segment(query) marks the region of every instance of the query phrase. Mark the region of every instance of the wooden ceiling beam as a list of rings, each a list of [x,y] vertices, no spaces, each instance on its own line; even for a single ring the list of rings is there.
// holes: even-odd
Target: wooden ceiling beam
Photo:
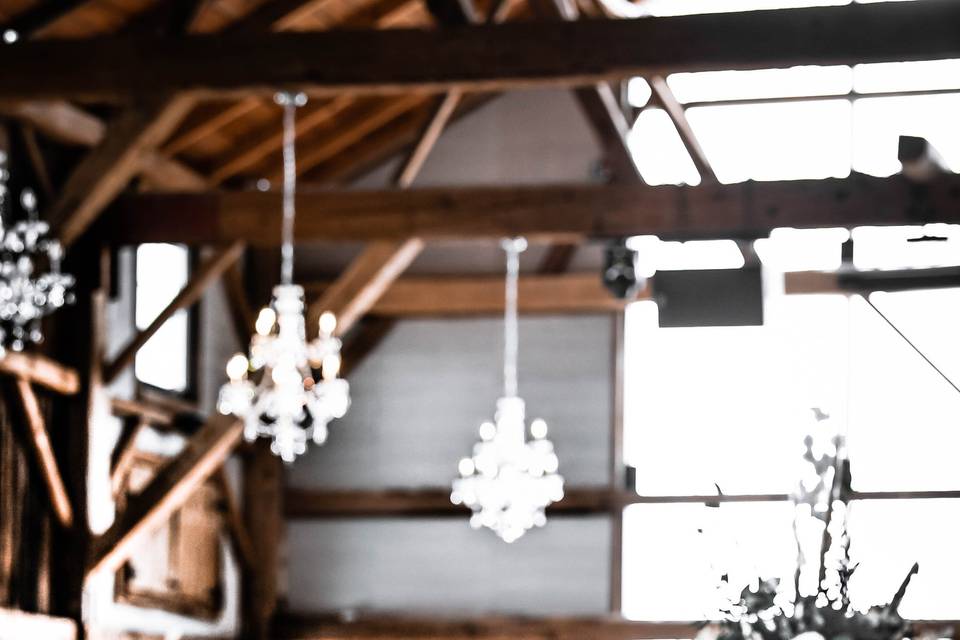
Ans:
[[[397,240],[416,236],[428,241],[469,238],[492,239],[515,235],[550,241],[652,234],[678,238],[760,238],[776,227],[823,227],[954,222],[960,220],[960,175],[946,174],[919,188],[903,177],[878,178],[858,175],[844,179],[807,180],[690,187],[627,185],[582,185],[446,188],[373,191],[311,191],[305,187],[298,196],[297,238],[299,242]],[[121,244],[141,242],[171,242],[191,245],[240,241],[263,247],[278,246],[280,194],[255,192],[217,192],[200,194],[141,194],[121,198],[100,229],[103,238]]]
[[[287,488],[284,499],[286,517],[294,519],[389,517],[464,517],[470,512],[465,506],[453,504],[450,499],[451,491],[447,488],[364,490],[314,490]],[[552,514],[604,515],[621,506],[626,500],[606,487],[592,488],[567,488],[563,499],[547,509]]]
[[[126,507],[108,530],[95,541],[88,574],[104,571],[115,572],[120,568],[134,550],[137,543],[161,526],[224,462],[242,438],[242,423],[233,416],[214,415],[187,443],[183,451],[160,470],[154,478],[141,492],[130,498]]]
[[[502,276],[412,276],[398,279],[368,311],[372,315],[392,317],[491,315],[504,313],[504,285]],[[603,286],[598,272],[555,275],[522,275],[519,282],[519,312],[524,313],[560,314],[581,313],[609,313],[622,311],[627,302],[613,297]],[[326,290],[325,284],[309,284],[305,285],[309,300],[312,292]],[[642,292],[640,298],[649,298],[649,292]]]
[[[298,89],[319,95],[347,91],[379,94],[426,90],[438,92],[454,87],[482,91],[551,84],[581,85],[638,75],[645,76],[679,71],[785,67],[802,64],[845,64],[960,57],[956,26],[960,21],[960,5],[950,2],[868,4],[630,20],[589,20],[547,23],[531,22],[468,26],[441,30],[401,29],[236,35],[160,37],[149,40],[117,37],[75,41],[30,41],[0,49],[0,66],[20,72],[0,76],[0,101],[40,99],[88,99],[111,100],[188,91],[206,95],[268,95],[279,88]]]

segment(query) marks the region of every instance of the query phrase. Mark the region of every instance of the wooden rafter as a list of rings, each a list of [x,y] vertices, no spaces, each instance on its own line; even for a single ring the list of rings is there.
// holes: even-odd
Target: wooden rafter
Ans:
[[[56,459],[37,396],[28,380],[20,378],[14,384],[21,412],[28,430],[30,443],[37,461],[37,465],[49,495],[53,511],[59,523],[65,528],[73,527],[74,520],[73,508]]]
[[[209,286],[219,279],[227,269],[241,257],[245,245],[240,242],[235,242],[209,258],[197,271],[177,295],[157,316],[147,327],[137,333],[109,364],[104,367],[103,379],[108,385],[128,366],[133,363],[137,352],[160,328],[168,320],[179,310],[189,307],[199,299]]]
[[[273,126],[265,134],[245,144],[235,153],[231,153],[230,158],[210,173],[210,181],[214,184],[219,184],[231,177],[259,164],[270,155],[281,149],[283,142],[283,132],[281,126]],[[331,121],[339,114],[354,104],[354,99],[349,96],[340,96],[328,101],[321,101],[317,104],[307,106],[298,113],[296,123],[296,136],[302,136],[322,125]]]
[[[139,494],[131,497],[125,509],[107,531],[95,541],[88,573],[103,571],[117,571],[129,557],[138,542],[164,523],[225,461],[242,438],[242,423],[233,417],[217,415],[210,418],[206,425],[190,439],[182,452],[167,464]]]
[[[429,154],[433,148],[461,102],[463,93],[456,88],[437,98],[428,120],[418,135],[416,143],[403,160],[394,178],[394,184],[401,188],[407,188],[412,185],[423,166]]]
[[[67,181],[60,196],[53,205],[50,217],[63,245],[71,245],[138,172],[144,155],[161,144],[192,107],[195,101],[186,97],[173,97],[148,106],[129,108],[109,125],[101,143],[80,162]]]
[[[3,112],[30,124],[45,135],[64,144],[91,147],[98,145],[104,138],[107,126],[101,119],[79,108],[62,101],[48,102],[27,102],[0,107]],[[187,190],[203,190],[209,186],[207,180],[198,173],[180,162],[155,151],[145,150],[141,160],[141,169],[152,185],[166,189]]]
[[[710,183],[717,183],[717,178],[715,172],[692,127],[687,119],[684,107],[677,99],[669,87],[665,78],[656,74],[648,79],[655,101],[665,110],[675,127],[703,182]]]
[[[45,29],[88,1],[89,0],[59,0],[55,2],[41,2],[35,7],[25,11],[0,26],[0,33],[10,30],[16,32],[21,39],[28,39],[37,35]]]
[[[774,227],[820,227],[953,222],[960,216],[960,175],[946,174],[924,185],[922,189],[900,176],[878,178],[859,175],[843,179],[807,180],[690,187],[627,185],[579,185],[504,187],[426,188],[412,190],[303,192],[298,198],[297,238],[299,242],[421,238],[429,240],[500,237],[518,235],[549,241],[651,234],[667,237],[763,237]],[[253,192],[176,195],[146,194],[122,199],[104,226],[104,237],[117,243],[141,242],[218,243],[241,240],[257,246],[277,246],[279,237],[279,194]],[[926,214],[921,220],[916,214],[918,201]]]
[[[604,154],[605,165],[613,181],[635,182],[640,180],[639,171],[627,144],[627,137],[630,131],[630,126],[616,96],[608,83],[602,82],[590,87],[583,87],[575,89],[575,94],[581,107],[591,124],[600,141]]]
[[[423,242],[415,238],[395,242],[385,241],[371,243],[348,267],[346,271],[324,292],[320,299],[309,306],[307,324],[312,332],[323,311],[332,311],[337,317],[337,335],[343,335],[375,304],[422,250]]]
[[[402,277],[395,281],[369,310],[370,314],[388,317],[491,315],[502,313],[504,308],[503,277],[485,276],[451,276],[429,277]],[[575,313],[608,313],[621,311],[628,301],[616,299],[604,288],[598,273],[576,273],[559,275],[523,275],[519,282],[519,312],[524,313],[570,314]],[[308,298],[313,290],[322,291],[326,286],[306,284]],[[649,296],[648,292],[642,292],[641,299]]]
[[[63,395],[74,395],[80,390],[80,380],[77,371],[39,354],[10,352],[0,359],[0,372],[52,390]]]
[[[336,133],[320,140],[304,149],[297,157],[297,170],[299,175],[332,158],[365,137],[424,103],[428,98],[420,95],[408,95],[389,99],[380,99],[373,106],[348,112],[349,116],[336,123]],[[278,167],[268,176],[271,181],[278,182],[282,177],[282,168]]]
[[[318,95],[348,91],[384,94],[420,90],[443,91],[457,86],[472,90],[492,90],[547,84],[578,85],[637,75],[648,76],[672,71],[783,67],[798,64],[844,64],[960,57],[960,45],[954,27],[960,20],[960,8],[953,3],[933,2],[916,4],[884,3],[636,20],[602,20],[469,26],[450,30],[399,29],[306,33],[277,33],[228,37],[192,36],[153,39],[147,47],[142,39],[109,38],[92,41],[34,41],[0,49],[0,65],[21,71],[0,76],[0,101],[67,98],[116,99],[137,95],[164,95],[184,91],[206,94],[269,94],[277,87],[298,88]]]

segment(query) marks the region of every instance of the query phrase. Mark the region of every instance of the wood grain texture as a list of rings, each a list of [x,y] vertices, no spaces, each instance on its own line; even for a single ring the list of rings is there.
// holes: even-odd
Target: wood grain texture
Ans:
[[[369,314],[390,317],[502,315],[504,308],[504,285],[502,276],[441,276],[436,277],[403,277],[394,282],[369,310]],[[598,273],[576,273],[559,275],[521,275],[518,287],[518,308],[521,313],[543,314],[610,313],[622,311],[628,301],[616,299],[604,287]],[[305,284],[308,297],[312,291],[323,291],[327,284]],[[637,299],[649,298],[649,291],[643,291]]]
[[[140,169],[145,153],[156,149],[167,137],[192,107],[194,103],[191,98],[178,96],[143,107],[134,107],[125,111],[108,125],[102,141],[80,162],[68,179],[59,197],[53,204],[50,215],[51,224],[66,247],[76,240],[120,192]]]
[[[29,381],[22,379],[16,379],[15,386],[21,409],[29,435],[29,442],[36,458],[38,468],[48,492],[53,512],[61,526],[68,529],[74,525],[74,515],[72,505],[47,430],[44,417],[37,397]]]
[[[8,352],[0,361],[0,372],[13,376],[52,390],[63,395],[74,395],[80,390],[80,379],[77,371],[40,354],[28,353]]]
[[[635,20],[585,20],[569,22],[481,25],[439,30],[409,29],[164,38],[26,42],[0,50],[0,67],[21,69],[21,73],[0,76],[0,99],[115,99],[137,95],[162,95],[183,91],[217,94],[269,94],[280,87],[327,94],[348,91],[384,94],[426,89],[436,92],[459,86],[473,90],[492,90],[548,84],[580,85],[616,78],[681,71],[784,67],[801,64],[843,64],[960,57],[960,46],[955,25],[960,23],[960,7],[946,1],[915,4],[885,3]]]
[[[960,220],[960,175],[942,175],[919,191],[903,177],[877,178],[859,175],[843,179],[807,180],[690,187],[627,185],[579,185],[496,187],[428,188],[403,191],[300,191],[296,233],[298,242],[396,240],[417,236],[427,241],[456,238],[498,238],[517,235],[550,241],[652,234],[676,238],[712,238],[765,237],[772,228],[913,224],[932,221],[949,222]],[[135,242],[221,243],[242,240],[263,248],[279,245],[279,194],[252,192],[221,192],[200,194],[147,194],[121,199],[103,228],[104,238],[120,244]]]
[[[181,453],[170,461],[140,493],[130,498],[126,508],[107,531],[95,540],[88,574],[104,571],[117,571],[129,556],[138,541],[162,524],[189,499],[193,492],[221,466],[242,438],[242,423],[232,416],[217,415],[210,418],[206,425],[191,438]]]
[[[371,309],[422,250],[424,244],[418,237],[399,241],[383,241],[373,242],[364,249],[360,256],[354,259],[343,274],[329,287],[317,301],[309,305],[307,317],[308,331],[312,333],[322,313],[331,310],[337,317],[336,335],[343,335],[367,312]]]

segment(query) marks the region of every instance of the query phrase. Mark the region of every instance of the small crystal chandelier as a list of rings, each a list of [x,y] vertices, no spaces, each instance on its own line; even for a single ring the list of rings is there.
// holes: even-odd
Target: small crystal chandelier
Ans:
[[[504,360],[504,395],[498,400],[494,423],[484,421],[479,430],[481,441],[475,445],[472,457],[461,459],[458,466],[461,477],[453,481],[451,500],[455,505],[464,504],[473,511],[469,524],[474,528],[488,527],[507,543],[515,542],[528,530],[546,525],[545,507],[563,498],[563,479],[557,472],[559,463],[552,443],[547,438],[547,423],[539,418],[532,421],[530,431],[533,439],[527,442],[526,435],[524,400],[517,395],[517,366],[518,344],[517,289],[519,270],[519,254],[527,247],[524,238],[504,239],[502,246],[507,255]]]
[[[17,223],[8,229],[3,227],[2,218],[7,209],[9,172],[6,167],[7,155],[0,150],[0,356],[4,355],[6,346],[15,351],[22,351],[28,342],[36,344],[44,341],[40,320],[73,300],[71,290],[75,279],[70,275],[61,273],[62,247],[57,239],[49,237],[49,224],[38,219],[37,200],[32,190],[26,188],[21,194],[20,203],[29,219]]]
[[[295,111],[307,101],[304,94],[283,94],[276,95],[276,102],[284,107],[283,165],[284,171],[281,284],[274,288],[271,304],[259,312],[249,350],[249,358],[239,353],[230,359],[225,368],[230,381],[222,386],[217,406],[221,413],[235,415],[245,420],[244,436],[250,442],[261,436],[272,438],[271,451],[288,463],[305,452],[308,439],[319,445],[326,441],[329,421],[345,416],[350,403],[348,382],[339,378],[341,341],[334,335],[336,319],[333,313],[325,312],[320,317],[318,338],[306,342],[303,287],[293,284],[293,226],[295,214]],[[248,374],[259,372],[259,382],[248,380]],[[314,380],[313,369],[321,370],[320,381]]]

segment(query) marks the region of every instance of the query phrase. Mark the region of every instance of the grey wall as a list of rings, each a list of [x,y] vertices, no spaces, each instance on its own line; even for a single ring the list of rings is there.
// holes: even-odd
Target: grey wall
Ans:
[[[314,447],[286,471],[289,484],[296,487],[446,487],[456,474],[456,461],[470,453],[480,422],[492,419],[496,399],[502,394],[502,320],[492,318],[461,320],[426,319],[401,322],[350,377],[353,404],[347,416],[331,425],[331,435],[325,447]],[[520,395],[526,399],[528,418],[544,417],[563,464],[562,473],[570,486],[600,485],[607,482],[611,416],[612,320],[606,316],[524,317],[520,324]]]
[[[295,556],[289,566],[289,605],[293,611],[315,611],[319,608],[347,610],[379,609],[414,614],[482,614],[487,612],[556,615],[585,615],[603,613],[608,603],[610,527],[607,518],[552,518],[544,529],[534,531],[509,546],[489,532],[471,530],[464,519],[384,520],[347,520],[320,522],[294,522],[288,526],[289,549],[311,554]]]

